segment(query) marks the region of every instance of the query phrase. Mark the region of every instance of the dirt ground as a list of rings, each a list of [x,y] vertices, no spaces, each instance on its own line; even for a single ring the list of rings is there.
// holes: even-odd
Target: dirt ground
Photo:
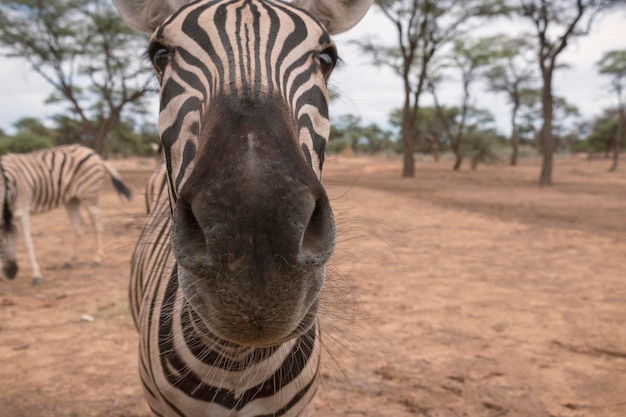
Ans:
[[[526,162],[518,167],[479,167],[478,171],[451,172],[449,163],[419,162],[416,179],[399,179],[400,161],[381,158],[339,158],[330,158],[325,167],[324,180],[332,198],[339,228],[339,243],[328,282],[322,318],[326,330],[323,384],[317,399],[319,416],[446,417],[544,416],[563,417],[626,417],[626,165],[617,174],[607,174],[608,162],[574,158],[556,161],[554,188],[537,188],[538,161]],[[120,161],[116,164],[137,195],[132,203],[122,202],[109,187],[101,202],[107,250],[102,267],[90,266],[94,236],[87,232],[79,262],[71,269],[61,268],[72,239],[64,210],[33,218],[34,241],[46,282],[34,288],[23,246],[19,246],[20,275],[13,281],[0,280],[0,417],[148,417],[136,370],[137,336],[130,318],[126,296],[130,256],[143,219],[142,189],[153,161]]]

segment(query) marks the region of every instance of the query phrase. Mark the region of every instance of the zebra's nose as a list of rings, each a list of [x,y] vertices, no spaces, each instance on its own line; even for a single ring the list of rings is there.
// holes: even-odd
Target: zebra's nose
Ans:
[[[278,202],[275,196],[248,195],[247,201],[233,201],[229,203],[224,199],[216,199],[212,196],[201,193],[189,199],[179,198],[174,214],[174,230],[172,242],[175,255],[182,266],[196,273],[200,272],[210,265],[252,265],[263,268],[269,264],[280,263],[305,267],[325,264],[333,253],[335,232],[332,211],[326,194],[316,197],[310,194],[304,196],[288,198],[284,206],[275,206]]]

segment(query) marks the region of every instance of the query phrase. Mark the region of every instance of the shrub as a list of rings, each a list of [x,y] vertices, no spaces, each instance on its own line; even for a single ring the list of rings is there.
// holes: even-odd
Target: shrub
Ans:
[[[39,135],[35,133],[27,131],[23,131],[18,133],[13,137],[0,139],[0,154],[12,153],[24,153],[34,151],[36,150],[49,148],[55,146],[55,144],[52,138]]]

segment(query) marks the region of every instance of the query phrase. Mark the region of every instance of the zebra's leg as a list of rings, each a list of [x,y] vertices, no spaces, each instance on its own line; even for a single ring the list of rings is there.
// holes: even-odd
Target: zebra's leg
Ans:
[[[74,237],[73,245],[71,250],[67,261],[62,265],[65,267],[71,267],[72,263],[76,260],[78,249],[82,236],[83,232],[82,227],[82,220],[80,214],[80,202],[76,199],[72,199],[66,204],[66,208],[70,221],[72,225]]]
[[[27,251],[33,272],[33,285],[38,285],[43,283],[43,279],[41,273],[40,268],[36,259],[35,254],[34,247],[31,234],[29,212],[22,212],[16,215],[19,219],[24,241]]]
[[[93,203],[87,204],[87,208],[91,221],[94,231],[96,239],[96,253],[94,257],[92,264],[94,266],[99,266],[101,262],[103,250],[102,237],[102,226],[100,222],[99,213],[99,207],[97,203]]]

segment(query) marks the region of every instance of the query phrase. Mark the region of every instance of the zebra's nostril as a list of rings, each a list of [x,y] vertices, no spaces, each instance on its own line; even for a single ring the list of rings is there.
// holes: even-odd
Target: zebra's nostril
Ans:
[[[173,236],[173,247],[176,254],[180,256],[184,255],[185,258],[204,257],[208,255],[207,242],[202,227],[194,213],[192,205],[181,202],[177,206],[174,215],[175,232]]]
[[[335,231],[332,213],[328,199],[325,195],[317,200],[312,213],[303,235],[301,245],[301,259],[305,261],[322,262],[326,262],[332,253],[334,246]]]

